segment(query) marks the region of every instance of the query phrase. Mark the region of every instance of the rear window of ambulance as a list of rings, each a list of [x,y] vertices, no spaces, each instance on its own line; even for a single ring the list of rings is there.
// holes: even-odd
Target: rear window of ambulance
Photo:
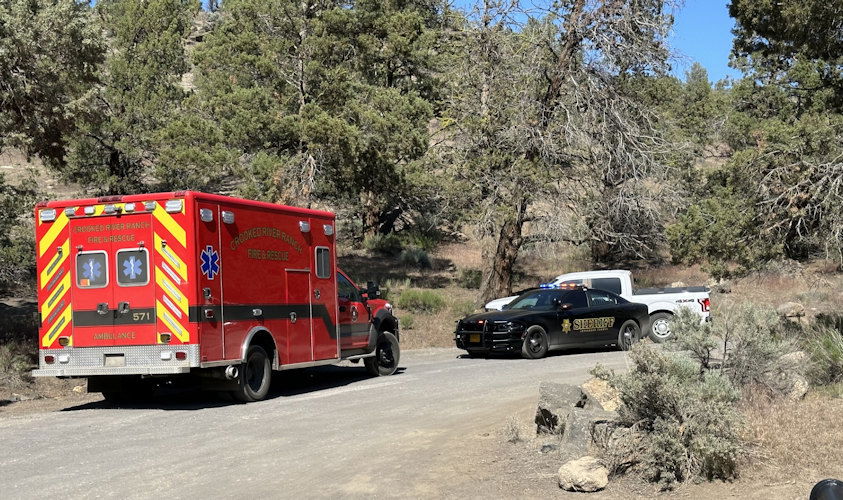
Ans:
[[[108,282],[107,255],[104,251],[79,252],[76,257],[76,283],[79,288],[99,288],[107,286]]]

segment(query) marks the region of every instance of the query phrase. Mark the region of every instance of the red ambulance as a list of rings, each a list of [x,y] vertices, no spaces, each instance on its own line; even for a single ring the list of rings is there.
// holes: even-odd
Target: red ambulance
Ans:
[[[390,375],[396,371],[400,357],[398,321],[372,282],[363,291],[336,266],[336,217],[332,213],[188,191],[59,201],[38,204],[35,215],[39,313],[39,366],[33,376],[87,377],[89,392],[102,392],[108,398],[120,398],[144,390],[173,375],[188,374],[243,401],[261,400],[268,394],[272,371],[308,367],[361,359],[372,375]]]

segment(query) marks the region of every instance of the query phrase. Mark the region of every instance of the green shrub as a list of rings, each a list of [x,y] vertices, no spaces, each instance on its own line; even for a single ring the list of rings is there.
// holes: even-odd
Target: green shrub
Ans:
[[[431,268],[431,261],[429,255],[423,249],[416,247],[409,247],[401,251],[399,258],[400,264],[407,267],[415,267],[421,269],[427,269]]]
[[[401,240],[397,235],[391,233],[386,235],[378,234],[366,237],[363,242],[364,248],[370,252],[390,256],[395,256],[401,253],[403,246]]]
[[[619,422],[626,430],[622,448],[627,454],[622,460],[614,457],[611,463],[617,468],[620,463],[639,471],[645,479],[658,483],[664,488],[670,488],[676,483],[699,477],[710,479],[728,479],[736,476],[738,459],[742,451],[740,433],[742,419],[735,405],[741,394],[727,377],[716,371],[700,372],[699,365],[686,356],[657,348],[647,344],[637,344],[630,353],[632,368],[628,373],[610,378],[610,383],[620,392]]]
[[[409,289],[402,292],[398,300],[398,306],[403,309],[413,312],[422,313],[435,313],[439,312],[445,308],[445,299],[439,294],[430,290]]]
[[[840,330],[825,324],[818,324],[804,331],[802,336],[806,351],[810,357],[811,363],[808,372],[811,382],[817,385],[829,385],[843,382],[843,335]]]
[[[457,278],[457,284],[463,288],[472,289],[479,289],[482,282],[482,271],[479,269],[461,269]]]
[[[715,322],[700,324],[698,318],[688,311],[681,310],[674,318],[672,328],[675,333],[674,348],[687,352],[698,363],[701,373],[715,368],[721,370],[737,387],[762,386],[767,388],[775,395],[785,394],[792,388],[794,375],[800,375],[804,369],[785,356],[796,351],[798,346],[774,309],[745,304],[738,306],[721,308]]]
[[[452,303],[450,308],[452,312],[453,312],[460,317],[464,317],[473,314],[475,311],[475,304],[471,301],[456,301]]]
[[[400,319],[400,325],[402,329],[411,330],[413,329],[415,321],[415,317],[411,315],[407,314],[408,315],[402,315]]]

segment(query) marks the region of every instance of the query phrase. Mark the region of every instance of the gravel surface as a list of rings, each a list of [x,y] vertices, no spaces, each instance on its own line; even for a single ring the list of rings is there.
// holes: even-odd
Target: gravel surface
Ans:
[[[0,482],[4,498],[85,497],[151,498],[165,495],[172,498],[270,496],[277,497],[355,497],[520,496],[497,478],[498,468],[487,466],[498,459],[486,453],[501,447],[499,432],[508,419],[535,404],[540,380],[580,383],[589,378],[588,371],[598,362],[617,370],[626,369],[626,354],[617,351],[557,353],[538,361],[513,358],[465,359],[457,349],[427,349],[402,352],[400,373],[390,377],[368,378],[362,366],[349,364],[280,373],[274,379],[270,398],[259,403],[235,404],[201,393],[170,394],[143,405],[116,408],[93,395],[58,402],[23,401],[0,413],[0,439],[4,452],[0,457]]]

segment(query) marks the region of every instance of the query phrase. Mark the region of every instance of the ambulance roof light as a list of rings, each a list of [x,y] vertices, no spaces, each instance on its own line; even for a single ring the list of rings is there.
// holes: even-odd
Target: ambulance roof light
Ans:
[[[115,205],[111,204],[107,204],[104,208],[104,213],[109,214],[114,214],[117,210]]]
[[[68,207],[64,209],[64,212],[66,216],[71,217],[75,215],[75,211],[76,211],[75,207]]]
[[[148,211],[152,211],[154,210],[156,206],[156,202],[152,201],[147,201],[143,203],[144,207],[144,209]]]
[[[235,220],[235,216],[233,212],[229,211],[222,211],[221,216],[223,222],[227,224],[233,224]]]
[[[176,199],[174,200],[168,200],[165,204],[165,208],[166,212],[170,213],[174,213],[181,212],[183,205],[183,199]]]
[[[299,225],[301,232],[306,233],[310,232],[310,223],[307,221],[301,221],[300,220]]]
[[[95,207],[93,206],[88,206],[84,207],[84,214],[87,215],[93,215],[95,211]]]
[[[323,226],[324,233],[326,236],[330,236],[334,234],[334,227],[331,225],[326,225],[328,224],[324,225]]]
[[[56,218],[56,210],[52,208],[44,209],[39,212],[40,222],[53,222]]]
[[[126,203],[124,206],[124,210],[127,212],[132,212],[134,211],[136,207],[135,203]]]

